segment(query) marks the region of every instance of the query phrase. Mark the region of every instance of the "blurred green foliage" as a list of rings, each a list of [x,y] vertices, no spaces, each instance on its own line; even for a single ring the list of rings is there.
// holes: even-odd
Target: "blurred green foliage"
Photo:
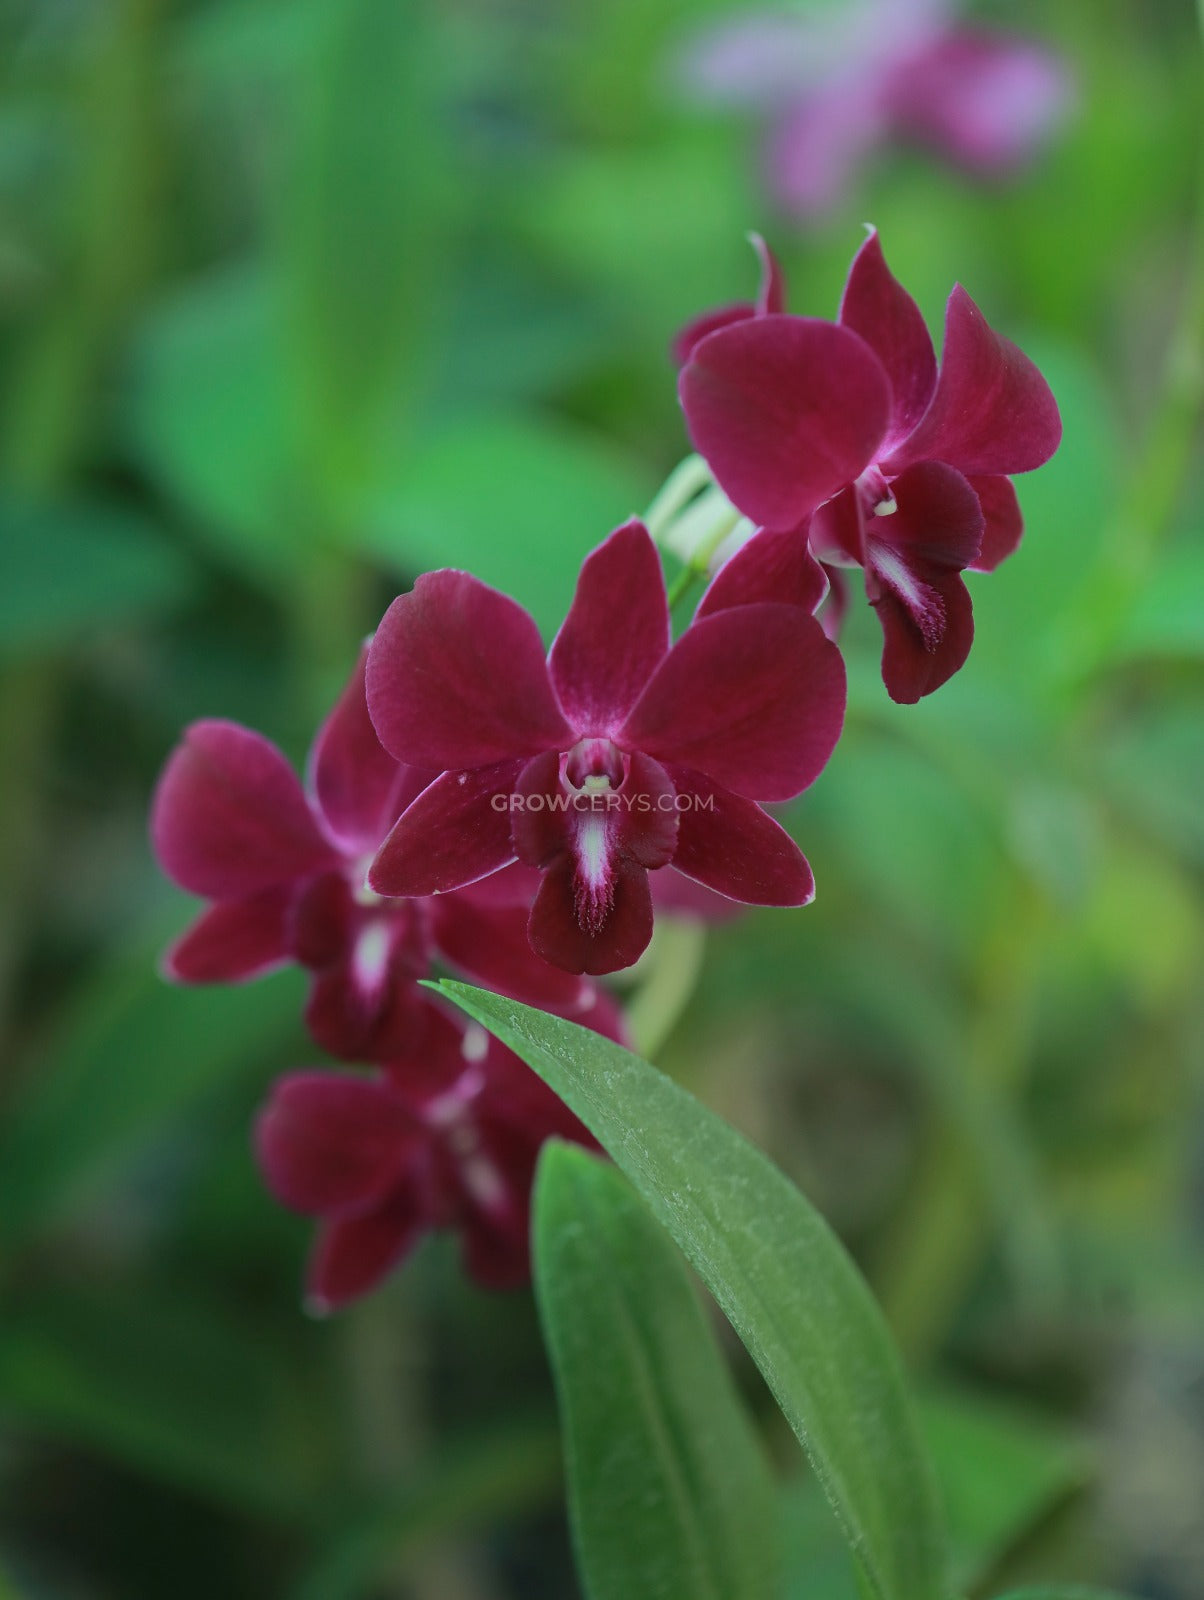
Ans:
[[[1020,0],[975,8],[984,20],[1040,34],[1065,52],[1080,82],[1077,120],[1035,169],[1011,186],[979,189],[910,153],[896,152],[821,230],[804,236],[772,211],[759,180],[755,123],[681,107],[666,90],[673,43],[720,0],[440,0],[9,0],[0,10],[0,1593],[40,1597],[556,1597],[572,1595],[548,1373],[529,1296],[481,1297],[437,1241],[385,1292],[326,1325],[298,1309],[306,1226],[272,1206],[252,1169],[248,1123],[274,1072],[313,1060],[288,975],[245,990],[183,994],[160,984],[154,955],[188,913],[148,859],[143,818],[156,771],[185,721],[210,713],[254,724],[298,756],[388,599],[428,565],[465,564],[557,625],[583,553],[649,496],[686,447],[665,348],[680,321],[753,285],[747,229],[765,232],[786,262],[794,309],[829,316],[867,216],[935,327],[954,278],[1047,370],[1063,408],[1067,440],[1051,466],[1019,485],[1029,528],[1019,555],[974,588],[978,640],[967,668],[928,702],[898,709],[883,696],[872,616],[853,607],[848,732],[826,774],[788,817],[815,867],[820,899],[804,914],[754,913],[713,933],[701,982],[659,1059],[773,1155],[836,1227],[864,1267],[917,1374],[967,1595],[1085,1577],[1155,1600],[1196,1600],[1204,1588],[1202,989],[1204,814],[1200,268],[1192,262],[1202,72],[1190,0]],[[784,1496],[792,1593],[839,1600],[852,1580],[812,1483]],[[766,1398],[737,1354],[737,1375],[775,1444]]]

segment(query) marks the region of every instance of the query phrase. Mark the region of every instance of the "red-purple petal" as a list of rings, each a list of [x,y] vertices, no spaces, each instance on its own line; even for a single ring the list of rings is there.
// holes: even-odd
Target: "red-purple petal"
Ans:
[[[679,377],[679,392],[692,439],[733,505],[759,525],[779,529],[797,528],[814,508],[854,481],[874,457],[890,418],[890,387],[881,363],[859,336],[837,324],[785,315],[768,315],[727,327],[702,339]]]
[[[912,463],[928,460],[945,462],[967,475],[1011,474],[1037,468],[1053,455],[1061,439],[1061,422],[1054,396],[1036,367],[1012,342],[994,333],[966,291],[958,284],[948,301],[940,376],[931,405],[911,436],[882,463],[883,470],[893,475]]]
[[[674,365],[680,368],[688,361],[696,345],[708,335],[734,323],[744,321],[757,314],[757,307],[751,302],[736,302],[702,313],[685,324],[675,336],[670,347],[670,352]]]
[[[245,898],[267,888],[296,880],[338,859],[322,835],[297,776],[279,750],[259,734],[223,719],[194,722],[170,757],[158,783],[151,811],[151,840],[162,869],[182,887],[211,899]]]
[[[351,678],[320,730],[310,751],[309,783],[329,829],[350,852],[365,852],[377,846],[405,804],[430,781],[430,772],[418,774],[401,766],[381,745],[368,713],[365,690],[365,674],[368,646],[364,645]]]
[[[527,935],[529,908],[516,906],[491,909],[476,906],[461,893],[436,897],[431,906],[434,939],[442,957],[454,968],[498,992],[540,1008],[575,1011],[586,1003],[591,988],[581,978],[569,975],[543,960],[531,949]]]
[[[888,552],[921,577],[940,571],[961,571],[970,565],[979,555],[984,521],[978,498],[968,481],[958,472],[943,463],[927,461],[907,469],[891,485],[896,510],[886,515],[865,517],[864,540],[867,564],[892,582]]]
[[[501,869],[514,860],[509,803],[522,763],[507,762],[466,772],[447,772],[435,780],[407,809],[384,842],[369,871],[368,880],[373,890],[383,895],[426,895],[454,890]]]
[[[822,568],[809,549],[806,528],[788,532],[760,531],[730,557],[709,585],[698,606],[697,616],[701,617],[736,606],[762,602],[779,602],[798,606],[813,614],[827,593],[828,582]]]
[[[650,883],[655,913],[692,921],[716,923],[732,920],[742,914],[742,906],[728,897],[714,892],[701,883],[670,867],[652,874]]]
[[[368,926],[346,959],[314,976],[305,1010],[305,1023],[315,1042],[332,1055],[347,1061],[384,1061],[398,1056],[421,1031],[424,1020],[423,995],[416,982],[416,974],[397,946],[364,956],[364,943],[379,931],[383,945],[388,935]]]
[[[165,974],[179,983],[236,982],[254,978],[289,959],[288,914],[292,891],[290,886],[270,889],[244,900],[220,902],[208,908],[167,952],[164,962]]]
[[[941,602],[941,632],[930,644],[917,626],[911,610],[893,590],[879,583],[871,571],[867,575],[867,590],[883,629],[882,678],[889,695],[897,703],[912,704],[938,688],[964,664],[973,640],[973,616],[970,596],[959,574],[947,573],[930,586]]]
[[[848,610],[850,598],[849,580],[844,569],[825,565],[824,569],[829,583],[828,597],[819,615],[819,620],[826,637],[834,642],[838,642],[841,629]]]
[[[972,570],[986,572],[993,570],[1017,549],[1023,533],[1023,518],[1014,487],[1006,476],[994,475],[983,477],[973,477],[969,481],[978,497],[984,518],[984,529],[978,555],[969,565]]]
[[[891,697],[908,704],[935,689],[963,664],[973,636],[971,599],[958,574],[977,557],[984,523],[975,492],[961,475],[942,463],[924,462],[905,471],[892,486],[897,509],[887,516],[866,518],[867,595],[878,611],[885,635],[883,678]]]
[[[529,917],[528,932],[533,949],[544,959],[568,972],[598,975],[626,968],[636,961],[652,939],[653,915],[646,869],[622,859],[616,864],[612,900],[606,920],[595,933],[581,926],[576,909],[576,880],[573,861],[566,855],[546,872]]]
[[[421,1128],[379,1081],[314,1071],[292,1073],[277,1081],[255,1124],[256,1156],[269,1189],[282,1204],[305,1214],[331,1216],[362,1211],[382,1198],[403,1172],[421,1136]]]
[[[630,716],[622,741],[666,763],[692,767],[750,800],[789,799],[810,785],[822,770],[841,732],[845,702],[845,676],[842,658],[813,617],[795,606],[762,603],[733,607],[694,622],[671,651]]]
[[[563,710],[579,734],[609,735],[619,726],[670,647],[671,628],[659,555],[643,523],[634,519],[613,532],[583,563],[573,604],[553,644],[548,661],[549,674]]]
[[[403,1262],[430,1226],[417,1193],[404,1187],[377,1208],[366,1213],[329,1222],[320,1229],[307,1273],[307,1305],[316,1314],[329,1314],[371,1290]]]
[[[889,432],[883,446],[883,454],[908,436],[928,407],[937,383],[937,364],[932,342],[919,307],[889,271],[877,232],[873,230],[854,258],[842,298],[839,321],[860,335],[877,355],[890,381],[893,399]]]
[[[672,774],[680,796],[690,795],[693,803],[681,811],[677,846],[672,865],[675,870],[725,896],[742,903],[779,906],[802,906],[814,899],[814,880],[806,859],[791,837],[755,803],[738,797],[696,772],[674,767]]]
[[[537,626],[514,601],[463,572],[447,569],[420,577],[413,590],[390,605],[369,649],[366,700],[381,743],[400,761],[434,771],[483,767],[571,743],[572,737],[553,696]]]

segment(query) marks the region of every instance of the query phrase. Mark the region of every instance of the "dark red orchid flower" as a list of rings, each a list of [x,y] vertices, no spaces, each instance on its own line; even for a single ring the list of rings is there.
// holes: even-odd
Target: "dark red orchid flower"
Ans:
[[[409,1050],[369,1077],[322,1071],[297,1071],[278,1080],[256,1122],[255,1141],[259,1163],[269,1190],[283,1205],[321,1221],[308,1272],[308,1299],[314,1311],[331,1312],[368,1291],[402,1263],[425,1233],[442,1228],[459,1232],[466,1270],[482,1287],[506,1290],[528,1280],[530,1189],[539,1152],[544,1140],[553,1135],[595,1148],[591,1134],[524,1063],[474,1024],[456,1023],[426,1000]],[[614,1032],[614,1015],[593,1016],[601,1031]]]
[[[1060,442],[1061,425],[1054,397],[1036,368],[1013,343],[994,333],[964,289],[955,286],[948,303],[940,369],[919,308],[888,270],[876,233],[871,233],[853,261],[836,323],[755,309],[691,341],[678,385],[690,432],[721,488],[741,512],[763,528],[803,533],[825,565],[860,565],[884,630],[883,679],[893,699],[912,703],[944,683],[966,659],[973,635],[972,603],[960,574],[966,569],[991,570],[1018,545],[1023,525],[1010,477],[1048,461]]]
[[[388,610],[369,653],[368,704],[381,741],[402,761],[446,770],[403,813],[370,869],[369,881],[380,893],[422,895],[456,889],[519,860],[543,873],[529,921],[530,942],[541,956],[570,972],[605,973],[634,963],[648,943],[654,923],[648,873],[670,867],[736,901],[773,905],[804,905],[814,896],[810,868],[790,837],[761,809],[761,802],[791,799],[821,772],[841,731],[845,693],[843,664],[818,624],[802,605],[740,595],[712,602],[673,646],[663,576],[656,549],[642,524],[634,520],[615,531],[584,563],[572,608],[546,659],[535,623],[516,603],[465,573],[447,570],[426,575]]]
[[[345,690],[320,731],[310,753],[308,793],[281,752],[261,735],[231,722],[210,720],[193,724],[167,762],[151,807],[151,837],[160,865],[178,885],[212,903],[165,957],[167,975],[187,983],[240,981],[295,961],[313,974],[305,1021],[319,1045],[344,1059],[380,1060],[403,1051],[426,1003],[417,984],[437,956],[461,973],[528,1003],[571,1011],[591,1000],[591,989],[533,955],[526,937],[527,911],[537,878],[519,867],[484,886],[437,898],[385,899],[364,887],[368,864],[398,815],[428,784],[433,774],[403,767],[381,747],[368,716],[364,695],[365,649]]]

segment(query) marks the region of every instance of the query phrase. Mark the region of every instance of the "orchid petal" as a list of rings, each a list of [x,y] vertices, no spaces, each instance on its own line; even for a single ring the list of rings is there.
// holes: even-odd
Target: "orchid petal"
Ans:
[[[785,288],[780,266],[774,254],[762,236],[754,231],[748,237],[760,260],[761,276],[756,303],[740,302],[723,306],[692,319],[676,336],[671,347],[671,356],[679,368],[688,360],[695,346],[709,333],[751,317],[779,313],[785,310]]]
[[[703,313],[687,322],[674,337],[670,347],[670,355],[674,365],[679,368],[685,365],[697,344],[709,334],[738,322],[745,321],[757,315],[757,307],[753,302],[742,301],[724,305]]]
[[[236,982],[257,977],[289,959],[288,913],[292,890],[286,886],[269,889],[243,900],[219,902],[206,910],[168,951],[164,961],[165,975],[176,981],[186,983]]]
[[[671,642],[670,619],[659,555],[643,523],[634,519],[613,532],[583,563],[573,603],[552,647],[548,661],[551,679],[563,710],[580,734],[608,735],[619,726],[668,650]]]
[[[623,733],[623,742],[661,761],[692,767],[750,800],[789,799],[807,787],[822,770],[840,734],[845,706],[845,671],[839,652],[824,636],[820,625],[800,607],[759,602],[718,612],[694,622],[671,651],[635,707]]]
[[[740,605],[762,602],[779,602],[798,606],[813,614],[827,593],[828,581],[821,566],[808,548],[807,533],[803,530],[787,532],[760,531],[730,557],[715,576],[701,599],[696,614],[699,618]]]
[[[553,697],[539,633],[531,617],[514,601],[463,572],[447,569],[421,576],[410,593],[397,598],[387,610],[368,653],[366,700],[381,743],[399,760],[434,772],[482,767],[564,746],[573,737]]]
[[[1064,64],[1051,52],[1034,43],[971,30],[948,31],[926,49],[901,62],[887,85],[892,119],[902,134],[936,149],[968,171],[991,176],[1014,170],[1032,157],[1065,119],[1073,98],[1073,85]]]
[[[916,302],[889,271],[876,230],[872,232],[855,255],[845,287],[839,314],[841,324],[859,334],[877,355],[890,381],[893,399],[889,432],[883,446],[883,454],[904,440],[919,421],[930,404],[937,382],[937,362],[928,330]]]
[[[432,1223],[424,1214],[417,1193],[405,1187],[378,1208],[358,1216],[343,1218],[327,1223],[320,1229],[307,1274],[307,1304],[315,1314],[328,1314],[373,1289],[409,1255]]]
[[[278,748],[260,735],[229,721],[206,720],[193,723],[167,762],[156,789],[151,816],[151,839],[163,871],[184,888],[211,899],[243,898],[309,874],[337,859],[331,846],[323,837],[297,777]]]
[[[605,921],[595,933],[581,926],[576,909],[576,875],[573,861],[566,855],[546,872],[529,917],[528,932],[533,949],[544,959],[569,972],[598,975],[632,966],[648,945],[653,931],[653,914],[646,869],[621,858],[615,866],[611,904]]]
[[[984,477],[972,477],[969,481],[979,500],[985,524],[979,553],[970,565],[971,570],[985,572],[992,571],[1018,548],[1023,532],[1023,518],[1015,490],[1007,476],[992,475]]]
[[[417,896],[452,891],[507,866],[515,858],[510,835],[509,799],[522,764],[518,762],[507,762],[466,772],[445,772],[426,788],[398,820],[373,861],[367,879],[372,890],[383,895]],[[494,804],[501,797],[507,804]]]
[[[765,148],[764,161],[768,185],[783,212],[803,221],[813,221],[833,211],[856,184],[860,167],[887,133],[876,76],[858,71],[840,73],[833,82],[807,94],[798,95],[773,118]]]
[[[255,1153],[269,1189],[283,1205],[305,1214],[331,1216],[362,1211],[379,1201],[398,1180],[422,1135],[420,1125],[396,1102],[382,1082],[325,1072],[309,1071],[289,1074],[277,1080],[255,1123]]]
[[[874,457],[890,419],[890,387],[881,363],[857,333],[833,323],[784,315],[769,315],[729,326],[702,339],[679,377],[679,392],[692,439],[731,502],[758,525],[782,530],[798,527],[815,507],[855,480]]]
[[[396,1058],[422,1024],[423,995],[415,980],[426,968],[416,973],[398,942],[392,942],[384,918],[363,926],[345,960],[315,975],[305,1009],[305,1023],[315,1042],[332,1055],[347,1061],[378,1061]]]
[[[320,729],[310,753],[309,783],[329,829],[352,852],[361,853],[377,846],[405,804],[429,782],[430,773],[417,774],[399,764],[381,745],[368,713],[365,689],[365,674],[368,646],[363,646],[352,677]]]
[[[954,288],[947,307],[941,369],[931,405],[910,437],[880,464],[890,476],[919,461],[942,461],[968,475],[1010,474],[1037,468],[1055,453],[1061,438],[1061,421],[1052,392],[1034,364],[1011,341],[994,333],[969,295],[959,285]]]
[[[448,964],[498,992],[542,1008],[574,1012],[587,1003],[591,987],[581,979],[547,963],[532,951],[527,936],[528,908],[516,906],[487,910],[474,904],[461,893],[438,897],[432,904],[433,934],[438,950]]]
[[[692,796],[693,803],[681,811],[674,869],[710,889],[741,903],[780,906],[808,905],[814,897],[814,880],[806,859],[791,837],[754,802],[738,797],[697,772],[675,767],[671,772],[679,794]]]
[[[911,705],[941,686],[964,664],[973,641],[973,620],[971,598],[960,576],[950,572],[928,586],[931,602],[940,606],[940,633],[927,639],[915,623],[914,608],[903,600],[897,592],[879,583],[872,572],[867,574],[867,589],[884,631],[884,646],[881,666],[883,681],[892,701]]]

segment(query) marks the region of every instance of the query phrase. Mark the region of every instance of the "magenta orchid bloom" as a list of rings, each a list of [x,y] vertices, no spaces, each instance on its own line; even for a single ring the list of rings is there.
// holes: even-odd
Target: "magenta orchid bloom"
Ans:
[[[806,858],[760,805],[800,794],[822,770],[841,731],[846,684],[839,655],[805,607],[767,600],[710,606],[673,646],[661,563],[645,527],[634,520],[615,531],[584,563],[572,607],[546,658],[534,621],[516,603],[462,571],[429,573],[388,609],[368,656],[368,702],[380,739],[401,761],[445,770],[403,813],[370,869],[369,881],[381,894],[430,894],[459,888],[519,860],[543,874],[527,925],[532,946],[544,959],[570,972],[604,973],[632,964],[648,944],[654,920],[648,873],[670,867],[736,901],[799,906],[814,896]]]
[[[531,1004],[571,1010],[592,1000],[591,986],[576,982],[532,955],[524,930],[535,878],[518,869],[486,886],[435,899],[385,900],[363,887],[368,864],[400,812],[429,784],[432,774],[402,767],[381,747],[368,716],[364,695],[365,648],[347,687],[317,736],[309,757],[309,794],[280,750],[261,735],[231,722],[211,720],[193,723],[168,761],[156,790],[151,817],[151,838],[161,866],[178,885],[213,902],[166,956],[167,975],[187,984],[245,980],[292,961],[313,974],[305,1021],[319,1045],[343,1059],[380,1060],[403,1051],[426,1003],[416,981],[428,975],[436,956],[459,972]]]
[[[892,699],[910,704],[940,686],[963,664],[973,638],[972,607],[961,571],[993,569],[1019,542],[1023,523],[1009,475],[1037,468],[1052,456],[1062,436],[1057,406],[1044,378],[1015,345],[993,332],[965,290],[955,286],[947,306],[943,357],[940,369],[919,308],[888,270],[876,233],[871,233],[853,261],[836,323],[755,309],[707,333],[693,322],[679,343],[689,354],[678,385],[692,439],[736,509],[765,529],[798,531],[825,564],[861,566],[884,632],[883,678]]]
[[[428,1002],[423,1027],[409,1051],[370,1077],[319,1071],[297,1071],[278,1080],[256,1123],[255,1141],[259,1163],[270,1192],[285,1206],[321,1221],[308,1272],[308,1300],[315,1311],[329,1312],[364,1294],[402,1263],[426,1232],[440,1228],[459,1231],[467,1271],[482,1287],[505,1290],[528,1281],[530,1192],[539,1149],[550,1135],[597,1148],[589,1132],[528,1067],[476,1025],[459,1026]]]
[[[1052,51],[1035,41],[957,25],[952,0],[859,0],[819,12],[759,12],[700,30],[681,53],[677,75],[682,88],[695,102],[746,108],[768,116],[765,165],[768,188],[785,213],[812,222],[833,211],[852,190],[861,167],[894,144],[905,143],[929,150],[974,177],[996,180],[1022,168],[1046,145],[1070,112],[1074,96],[1068,68]]]

